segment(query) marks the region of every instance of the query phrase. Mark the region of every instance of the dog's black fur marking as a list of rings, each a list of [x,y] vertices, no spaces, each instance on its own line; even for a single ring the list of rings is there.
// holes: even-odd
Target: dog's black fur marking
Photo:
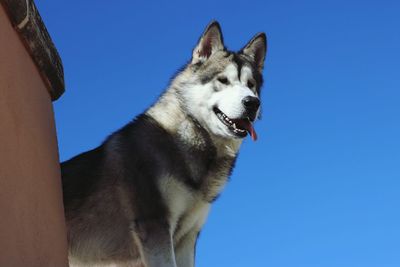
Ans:
[[[241,73],[242,69],[244,65],[248,65],[250,66],[252,71],[252,75],[256,82],[256,88],[255,88],[258,95],[260,96],[261,90],[260,90],[263,84],[263,80],[262,75],[263,74],[258,71],[257,67],[253,61],[249,59],[250,58],[242,53],[244,52],[235,52],[224,49],[225,54],[224,57],[232,57],[232,62],[233,62],[237,65],[238,73],[238,78],[240,81]],[[205,73],[208,75],[205,75],[201,76],[200,81],[203,84],[209,83],[211,81],[222,72],[219,70],[214,70],[216,71],[212,71]],[[201,63],[197,63],[195,66],[195,70],[202,67],[208,67]]]

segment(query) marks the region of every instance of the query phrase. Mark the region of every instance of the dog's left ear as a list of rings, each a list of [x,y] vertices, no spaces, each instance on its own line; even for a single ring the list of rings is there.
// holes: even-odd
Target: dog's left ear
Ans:
[[[197,64],[195,63],[203,62],[208,59],[211,55],[217,51],[224,49],[223,39],[220,26],[217,21],[212,21],[206,28],[199,41],[196,47],[194,48],[192,58],[192,64]]]
[[[265,33],[259,33],[252,38],[244,48],[242,48],[241,53],[245,54],[251,57],[254,61],[256,65],[256,66],[260,72],[262,71],[266,54],[267,46],[267,42]]]

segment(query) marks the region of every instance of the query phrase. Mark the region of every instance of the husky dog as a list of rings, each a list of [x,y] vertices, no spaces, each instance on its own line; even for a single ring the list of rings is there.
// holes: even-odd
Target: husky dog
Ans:
[[[238,52],[231,52],[225,48],[219,24],[215,21],[208,25],[193,51],[191,60],[172,81],[168,89],[163,93],[155,104],[121,129],[110,135],[99,147],[81,154],[61,164],[65,212],[69,245],[69,260],[71,266],[136,266],[159,267],[194,267],[195,245],[212,203],[223,188],[233,168],[238,151],[244,137],[249,134],[254,141],[257,137],[252,123],[258,118],[260,103],[260,89],[262,85],[262,72],[266,51],[266,37],[264,33],[258,34]]]

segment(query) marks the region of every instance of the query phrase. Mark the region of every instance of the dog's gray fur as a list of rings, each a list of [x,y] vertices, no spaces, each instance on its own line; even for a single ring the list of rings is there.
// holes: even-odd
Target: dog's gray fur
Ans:
[[[195,246],[198,235],[206,219],[211,204],[223,188],[232,170],[241,142],[247,130],[255,140],[255,132],[251,125],[259,114],[259,98],[262,81],[261,74],[266,51],[266,39],[263,33],[256,35],[240,52],[229,52],[224,46],[219,23],[213,22],[208,25],[194,50],[192,59],[182,71],[174,78],[169,87],[156,103],[133,121],[107,138],[102,145],[62,163],[62,174],[65,210],[68,232],[70,266],[109,266],[194,267]],[[222,113],[232,120],[228,125],[223,120]],[[250,106],[244,99],[253,100]]]

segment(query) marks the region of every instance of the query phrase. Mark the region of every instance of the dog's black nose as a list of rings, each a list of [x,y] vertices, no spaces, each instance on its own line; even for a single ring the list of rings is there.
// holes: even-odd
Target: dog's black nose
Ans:
[[[247,110],[252,111],[257,111],[260,105],[260,101],[257,97],[247,96],[242,101],[243,104]]]

